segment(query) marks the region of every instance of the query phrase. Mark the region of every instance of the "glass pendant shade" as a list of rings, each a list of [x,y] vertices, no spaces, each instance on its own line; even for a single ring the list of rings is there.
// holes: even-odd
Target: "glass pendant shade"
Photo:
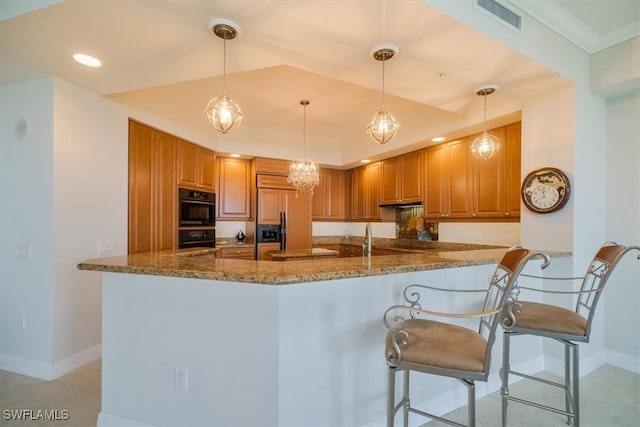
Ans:
[[[488,133],[486,129],[486,97],[496,91],[498,87],[497,85],[488,85],[475,91],[477,95],[483,96],[484,100],[484,132],[472,142],[471,147],[472,156],[482,160],[487,160],[493,157],[500,150],[501,144],[500,140],[495,136]]]
[[[473,155],[477,158],[484,160],[490,159],[492,157],[500,150],[501,144],[499,140],[496,136],[489,134],[486,130],[481,135],[474,140],[471,145],[471,151]]]
[[[294,186],[297,191],[307,193],[313,194],[315,188],[319,183],[319,168],[316,162],[311,159],[305,152],[302,157],[290,164],[287,181]]]
[[[387,111],[384,107],[373,117],[367,128],[367,129],[372,138],[382,145],[392,140],[396,136],[399,126],[399,124],[391,112]]]
[[[385,144],[393,139],[396,135],[400,126],[393,114],[386,109],[385,104],[385,61],[391,59],[398,51],[398,46],[387,44],[374,47],[370,52],[371,56],[377,61],[382,62],[382,107],[376,114],[369,123],[367,129],[371,137],[379,144]]]
[[[239,32],[239,27],[235,22],[224,19],[215,19],[209,22],[209,29],[214,35],[223,40],[224,45],[223,68],[223,91],[221,95],[210,100],[205,110],[205,116],[212,126],[218,131],[225,134],[236,128],[240,125],[243,116],[240,107],[226,94],[226,44],[227,40],[234,39]]]
[[[219,96],[212,99],[208,104],[205,110],[205,114],[208,120],[215,129],[224,134],[225,134],[239,126],[242,120],[242,113],[240,107],[227,95],[225,91]]]
[[[297,192],[309,193],[309,194],[313,195],[314,189],[319,183],[319,168],[316,162],[312,160],[306,151],[306,106],[310,104],[308,100],[301,100],[300,103],[304,108],[303,131],[303,153],[301,157],[290,164],[287,182],[293,185]]]

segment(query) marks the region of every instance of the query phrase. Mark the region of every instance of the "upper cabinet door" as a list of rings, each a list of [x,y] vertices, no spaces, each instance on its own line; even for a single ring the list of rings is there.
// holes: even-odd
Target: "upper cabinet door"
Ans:
[[[385,160],[381,162],[381,204],[404,204],[422,202],[423,198],[422,186],[423,176],[422,172],[423,166],[423,155],[421,151],[417,151],[393,158]]]
[[[345,171],[336,169],[320,168],[320,183],[314,190],[312,198],[313,220],[344,220],[346,217],[345,208],[346,176]]]
[[[215,159],[215,152],[199,147],[197,150],[197,160],[196,165],[198,176],[197,184],[200,189],[207,191],[215,192],[215,175],[214,171]]]
[[[450,218],[473,218],[473,178],[472,174],[473,168],[473,157],[471,153],[469,139],[467,138],[461,140],[448,143],[447,162],[448,176],[447,183],[448,205],[448,213],[445,215]]]
[[[185,141],[178,140],[178,183],[180,186],[200,189],[206,191],[215,192],[215,176],[214,172],[215,152]]]
[[[229,158],[217,158],[218,165],[217,194],[218,199],[217,210],[217,214],[218,218],[227,219],[237,219],[246,220],[251,216],[250,183],[250,161],[241,159]]]
[[[401,188],[401,195],[402,203],[422,202],[424,200],[423,193],[423,165],[424,163],[422,150],[401,156],[402,166],[400,178]]]
[[[198,178],[197,169],[197,146],[193,144],[180,140],[178,143],[178,184],[182,186],[191,187],[197,187]]]
[[[344,220],[346,217],[345,207],[346,177],[345,171],[332,169],[327,169],[325,176],[326,180],[325,189],[325,216],[327,219],[338,220]]]
[[[396,158],[387,159],[381,162],[381,204],[393,204],[400,203],[402,198],[401,191],[401,177],[402,173],[401,168],[402,168],[401,163],[402,161],[400,157],[394,157]]]
[[[474,216],[481,218],[499,218],[505,216],[505,154],[506,150],[505,137],[505,127],[489,130],[490,134],[498,138],[502,145],[501,149],[492,157],[486,160],[474,158]]]
[[[446,144],[442,144],[430,147],[425,150],[425,191],[424,216],[429,219],[441,220],[445,218],[447,214],[447,195],[446,191],[447,171],[447,156],[448,148]]]

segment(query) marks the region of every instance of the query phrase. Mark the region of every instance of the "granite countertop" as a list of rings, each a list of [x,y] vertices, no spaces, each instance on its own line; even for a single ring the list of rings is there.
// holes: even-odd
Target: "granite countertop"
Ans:
[[[450,244],[439,242],[429,242],[429,247],[409,247],[410,252],[367,257],[334,257],[297,260],[293,262],[259,261],[221,258],[216,258],[216,253],[220,248],[207,248],[167,251],[90,259],[77,264],[80,270],[190,278],[274,285],[280,285],[381,275],[488,264],[496,264],[502,257],[508,247],[465,244]],[[567,256],[571,254],[554,252],[551,256]]]
[[[374,238],[373,247],[395,249],[395,253],[369,257],[340,257],[330,256],[302,259],[289,262],[242,260],[216,257],[221,247],[246,246],[252,243],[227,243],[215,248],[198,248],[89,259],[78,264],[80,270],[202,279],[274,285],[280,285],[411,272],[489,264],[497,264],[508,248],[503,246]],[[355,237],[346,241],[340,237],[313,237],[314,246],[345,243],[361,245],[363,239]],[[571,256],[569,252],[548,252],[551,257]]]

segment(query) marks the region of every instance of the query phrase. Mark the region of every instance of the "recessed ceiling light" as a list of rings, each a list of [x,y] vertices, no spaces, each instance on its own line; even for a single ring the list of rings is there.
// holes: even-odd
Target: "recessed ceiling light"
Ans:
[[[434,137],[433,139],[432,137],[432,142],[440,142],[445,141],[446,138],[444,137]]]
[[[83,65],[96,68],[97,67],[101,67],[101,61],[96,58],[89,55],[78,53],[73,55],[74,60]]]
[[[360,163],[366,164],[371,162],[372,161],[368,159],[364,159],[360,161],[362,162]]]

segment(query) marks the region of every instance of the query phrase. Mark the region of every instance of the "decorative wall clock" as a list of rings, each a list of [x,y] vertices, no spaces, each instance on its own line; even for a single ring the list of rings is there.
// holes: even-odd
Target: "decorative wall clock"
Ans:
[[[549,213],[554,212],[564,207],[568,200],[570,193],[570,184],[566,175],[560,169],[549,167],[545,167],[533,171],[528,174],[523,181],[521,189],[521,195],[524,205],[531,211],[537,213]]]

